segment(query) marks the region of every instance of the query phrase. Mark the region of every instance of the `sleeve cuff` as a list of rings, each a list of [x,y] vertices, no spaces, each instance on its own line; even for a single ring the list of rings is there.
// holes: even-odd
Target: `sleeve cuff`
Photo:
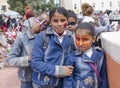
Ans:
[[[24,66],[30,66],[30,63],[28,59],[30,57],[26,56],[25,56],[22,61],[21,65]]]
[[[55,76],[58,77],[64,77],[64,66],[56,66],[55,69]]]

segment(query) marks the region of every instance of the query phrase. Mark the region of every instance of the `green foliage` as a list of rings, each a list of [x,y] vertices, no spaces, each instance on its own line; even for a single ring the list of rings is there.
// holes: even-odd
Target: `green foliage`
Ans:
[[[46,3],[47,0],[9,0],[7,1],[10,6],[10,8],[8,9],[13,10],[18,12],[22,15],[24,15],[25,11],[25,8],[27,5],[30,6],[33,11],[37,14],[38,14],[43,11],[48,11],[52,8],[55,7],[54,0],[48,0],[48,3],[47,1]]]
[[[10,8],[8,9],[16,11],[23,15],[24,13],[26,4],[23,2],[26,0],[8,0],[7,2],[10,6]]]
[[[37,14],[38,14],[43,11],[47,11],[47,12],[52,8],[55,6],[54,1],[55,0],[50,0],[47,2],[46,3],[47,0],[33,0],[35,1],[31,0],[26,0],[26,2],[30,7],[31,5],[32,10]],[[32,3],[29,2],[32,1]]]

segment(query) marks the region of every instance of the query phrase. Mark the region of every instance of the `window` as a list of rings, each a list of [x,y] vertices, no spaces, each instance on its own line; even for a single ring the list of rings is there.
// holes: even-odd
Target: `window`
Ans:
[[[4,12],[6,12],[6,5],[2,5],[1,11],[2,10]]]

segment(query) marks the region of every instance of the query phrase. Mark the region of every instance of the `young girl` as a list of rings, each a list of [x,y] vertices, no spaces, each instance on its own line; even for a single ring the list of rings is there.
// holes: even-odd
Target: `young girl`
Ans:
[[[73,12],[75,11],[69,10],[68,11],[68,25],[67,26],[68,30],[74,33],[74,31],[77,25],[77,15]]]
[[[38,34],[36,37],[33,48],[32,55],[31,65],[33,70],[33,74],[32,78],[33,82],[33,88],[63,88],[63,77],[66,76],[70,76],[72,74],[73,68],[72,66],[64,66],[64,62],[65,58],[64,57],[70,53],[71,49],[72,46],[75,50],[75,48],[73,40],[72,33],[70,31],[66,30],[67,19],[68,17],[68,13],[66,9],[62,7],[56,7],[51,10],[49,14],[50,22],[51,26],[49,27],[44,31]],[[46,45],[47,45],[46,49],[44,49],[45,41],[43,35],[45,35],[47,40],[48,37],[48,40]]]
[[[42,21],[36,22],[36,18],[35,18],[31,21],[32,23],[32,28],[28,28],[27,32],[25,32],[18,35],[20,36],[17,36],[17,38],[12,46],[9,54],[6,60],[6,63],[4,63],[8,66],[18,67],[19,68],[18,72],[18,76],[20,80],[21,84],[21,87],[19,88],[33,88],[32,83],[32,70],[30,65],[31,57],[31,53],[33,45],[34,40],[36,35],[37,34],[42,30],[41,27],[43,23],[46,20],[50,20],[46,18],[48,18],[48,15],[44,13],[42,13],[39,15],[45,19],[40,20]]]
[[[66,63],[64,64],[68,65],[72,65],[74,68],[73,74],[72,75],[65,78],[64,81],[64,88],[108,88],[107,80],[107,76],[106,72],[107,72],[106,68],[106,64],[105,60],[104,51],[100,49],[98,49],[94,47],[92,47],[92,44],[95,40],[95,29],[93,25],[90,23],[84,22],[80,24],[79,24],[75,30],[75,40],[77,48],[77,50],[71,54],[67,56]]]

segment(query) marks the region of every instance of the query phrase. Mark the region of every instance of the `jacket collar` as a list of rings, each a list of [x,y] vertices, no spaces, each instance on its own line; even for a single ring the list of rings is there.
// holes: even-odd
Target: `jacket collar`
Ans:
[[[27,31],[28,38],[30,39],[34,39],[35,38],[35,34],[32,34],[31,29]]]
[[[50,25],[46,30],[46,34],[54,34],[54,31],[52,27]],[[66,29],[66,35],[71,36],[72,34],[72,32]]]
[[[81,56],[80,57],[82,57],[82,61],[84,61],[84,62],[92,62],[92,63],[96,63],[98,59],[97,59],[99,57],[97,51],[93,48],[90,49],[87,52],[83,53],[77,50],[75,53],[75,55]],[[92,54],[90,55],[90,53]],[[92,53],[91,52],[92,52]]]

